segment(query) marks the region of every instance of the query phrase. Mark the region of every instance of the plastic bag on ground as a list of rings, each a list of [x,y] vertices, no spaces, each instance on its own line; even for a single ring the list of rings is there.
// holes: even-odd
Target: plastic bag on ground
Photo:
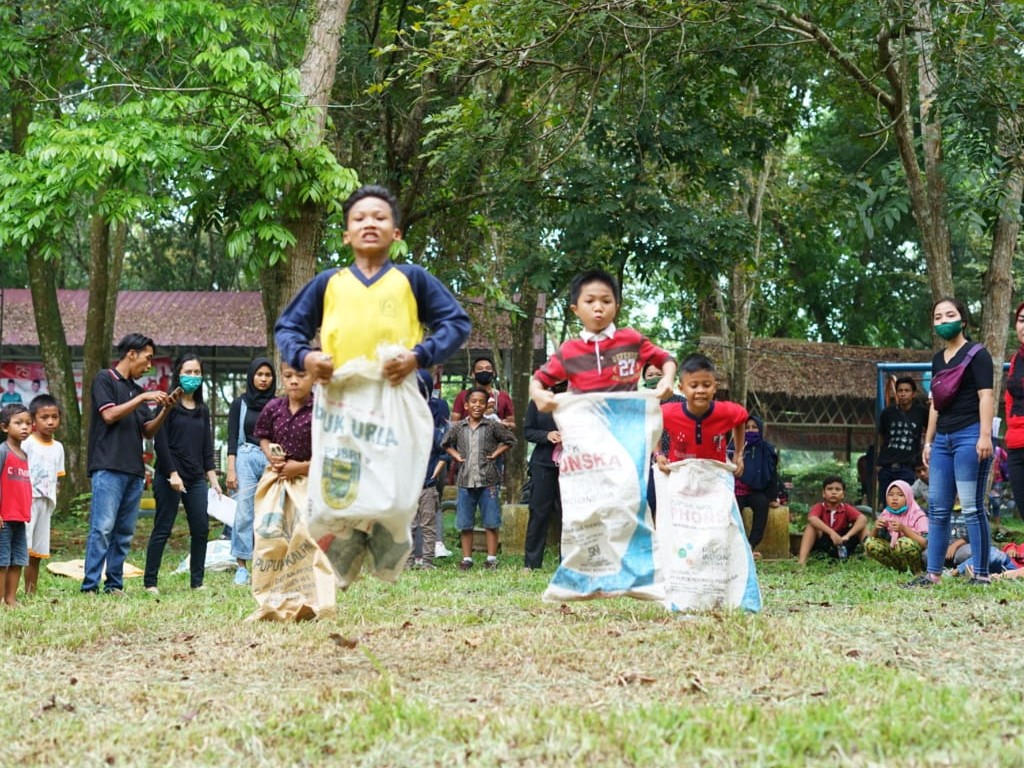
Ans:
[[[400,346],[381,346],[376,362],[362,358],[350,361],[335,371],[329,385],[315,385],[310,490],[310,531],[328,557],[343,588],[356,580],[365,561],[369,572],[385,581],[396,581],[412,548],[410,526],[416,511],[431,448],[434,421],[412,373],[396,387],[383,377],[382,364],[404,350]]]
[[[204,570],[208,572],[231,571],[236,570],[238,566],[237,559],[231,555],[231,540],[217,539],[208,542]],[[190,573],[190,555],[187,555],[172,573],[176,574]]]
[[[752,612],[760,611],[762,603],[755,565],[734,493],[734,479],[730,465],[707,459],[690,459],[669,465],[669,474],[655,470],[658,523],[659,555],[665,580],[665,605],[673,611],[695,611],[724,608],[738,608]]]
[[[562,501],[562,560],[543,596],[548,601],[579,600],[623,595],[642,599],[663,600],[664,593],[657,562],[651,516],[646,503],[649,464],[652,447],[662,428],[661,409],[653,393],[625,393],[558,394],[554,417],[562,438],[559,481]]]

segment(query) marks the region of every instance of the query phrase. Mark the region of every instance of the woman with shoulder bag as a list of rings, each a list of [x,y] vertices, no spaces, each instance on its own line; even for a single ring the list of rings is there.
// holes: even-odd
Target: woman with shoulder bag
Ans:
[[[908,587],[928,587],[940,582],[950,531],[950,517],[955,499],[959,497],[972,551],[974,575],[968,583],[986,586],[989,582],[990,531],[985,511],[986,484],[993,454],[992,425],[994,412],[993,391],[993,362],[990,354],[982,345],[969,340],[965,333],[969,317],[965,306],[957,299],[945,298],[933,305],[932,315],[934,330],[945,342],[945,347],[934,356],[932,363],[932,397],[922,459],[929,468],[929,534],[927,546],[927,573],[908,583]]]

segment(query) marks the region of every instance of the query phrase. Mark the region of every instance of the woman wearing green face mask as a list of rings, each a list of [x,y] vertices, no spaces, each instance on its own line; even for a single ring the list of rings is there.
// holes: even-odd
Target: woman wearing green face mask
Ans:
[[[197,589],[203,586],[207,542],[209,530],[207,482],[218,494],[222,493],[214,465],[213,440],[210,415],[202,395],[202,363],[195,353],[187,352],[180,354],[173,367],[172,390],[179,386],[183,392],[180,400],[167,417],[164,426],[155,440],[156,462],[153,485],[156,508],[153,528],[148,545],[144,575],[144,586],[149,593],[158,594],[157,581],[163,553],[177,514],[179,502],[185,507],[190,533],[190,565],[191,587]]]
[[[969,583],[985,586],[989,581],[990,533],[984,505],[988,473],[992,462],[993,380],[993,360],[986,349],[968,339],[965,332],[969,317],[965,306],[959,300],[949,298],[938,301],[933,307],[932,320],[935,333],[946,342],[943,349],[934,356],[932,363],[933,378],[941,372],[966,362],[960,385],[952,399],[938,411],[933,401],[931,405],[922,459],[929,468],[929,533],[927,545],[927,573],[906,586],[930,586],[940,580],[950,532],[950,516],[954,501],[959,496],[972,550],[974,576]]]

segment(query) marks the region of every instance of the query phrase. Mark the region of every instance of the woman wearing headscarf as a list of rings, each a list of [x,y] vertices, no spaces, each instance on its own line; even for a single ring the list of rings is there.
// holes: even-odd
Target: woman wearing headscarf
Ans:
[[[915,501],[910,485],[904,481],[898,480],[889,484],[885,496],[885,506],[876,521],[872,536],[865,540],[865,552],[868,557],[898,571],[909,571],[917,573],[924,569],[923,554],[927,546],[928,522],[927,515]]]
[[[761,543],[766,529],[770,507],[777,504],[779,492],[778,465],[778,455],[774,446],[764,439],[763,421],[757,415],[751,415],[746,423],[743,459],[743,473],[735,482],[735,494],[739,508],[749,507],[752,513],[751,524],[748,540],[752,550]],[[760,553],[755,553],[755,557],[760,557]]]
[[[246,564],[252,558],[254,542],[253,526],[255,490],[268,462],[254,434],[256,423],[264,406],[274,398],[276,387],[276,377],[272,361],[265,357],[257,357],[249,364],[245,392],[230,405],[228,424],[228,451],[226,485],[229,491],[234,491],[237,504],[234,524],[231,533],[231,554],[239,561],[234,583],[240,586],[248,585],[251,578]]]

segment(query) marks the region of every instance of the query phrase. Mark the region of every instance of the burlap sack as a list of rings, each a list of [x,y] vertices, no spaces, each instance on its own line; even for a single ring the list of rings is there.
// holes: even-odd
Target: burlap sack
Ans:
[[[257,610],[248,617],[248,621],[263,620],[294,621],[334,617],[336,610],[336,578],[328,560],[308,531],[307,513],[308,501],[307,478],[301,477],[288,481],[279,479],[275,472],[267,471],[260,480],[255,497],[254,536],[254,551],[252,573],[252,592],[258,604]]]

